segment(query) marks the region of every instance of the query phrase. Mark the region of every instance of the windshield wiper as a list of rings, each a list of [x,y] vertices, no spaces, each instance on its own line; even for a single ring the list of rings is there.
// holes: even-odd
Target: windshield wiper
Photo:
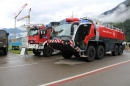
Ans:
[[[60,36],[58,37],[70,37],[72,36],[64,35],[62,35]]]

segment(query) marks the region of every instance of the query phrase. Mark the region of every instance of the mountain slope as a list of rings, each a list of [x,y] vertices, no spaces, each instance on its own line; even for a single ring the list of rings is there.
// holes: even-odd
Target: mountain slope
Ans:
[[[7,28],[9,29],[5,28],[1,28],[1,30],[6,30],[10,35],[9,34],[9,39],[15,38],[14,37],[14,30],[16,30],[16,32],[17,38],[22,37],[26,35],[26,30],[24,28],[23,30],[18,28],[14,29],[15,28]]]
[[[130,17],[130,0],[125,0],[125,1],[121,3],[112,9],[105,12],[100,15],[100,20],[106,22],[123,22],[128,19],[130,19],[129,15]]]
[[[113,13],[115,13],[113,12],[117,10],[121,7],[119,6],[123,4],[126,5],[126,7],[130,6],[129,4],[128,4],[130,0],[127,0],[123,2],[118,5],[112,9],[105,12],[100,15],[108,15]]]

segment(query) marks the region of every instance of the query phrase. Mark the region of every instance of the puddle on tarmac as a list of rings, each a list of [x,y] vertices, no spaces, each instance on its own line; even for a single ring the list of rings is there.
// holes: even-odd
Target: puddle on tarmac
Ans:
[[[54,63],[57,64],[61,64],[74,65],[83,64],[87,62],[81,60],[75,59],[64,59],[60,60]]]

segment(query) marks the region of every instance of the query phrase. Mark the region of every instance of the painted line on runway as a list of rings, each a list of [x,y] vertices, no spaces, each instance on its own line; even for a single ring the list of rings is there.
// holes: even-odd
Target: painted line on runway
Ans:
[[[61,84],[74,80],[87,76],[91,74],[93,74],[101,71],[107,69],[117,66],[123,64],[130,62],[130,60],[126,60],[128,61],[125,61],[111,65],[97,69],[92,71],[81,74],[74,76],[63,79],[55,81],[41,85],[38,86],[56,86],[60,84]]]
[[[18,65],[13,66],[1,67],[0,68],[1,69],[10,68],[19,67],[26,66],[35,65],[39,63],[32,63],[30,64]]]

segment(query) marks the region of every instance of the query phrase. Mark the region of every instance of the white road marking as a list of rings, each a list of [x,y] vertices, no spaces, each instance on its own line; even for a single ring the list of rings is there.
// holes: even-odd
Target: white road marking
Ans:
[[[75,79],[79,77],[91,74],[102,70],[110,68],[116,66],[129,62],[130,62],[130,60],[125,61],[121,62],[115,64],[104,67],[91,71],[81,74],[70,77],[63,79],[55,81],[41,85],[38,86],[57,86],[55,84],[61,83],[65,81],[70,81],[68,80],[72,81],[70,80]]]
[[[13,66],[1,67],[0,68],[1,69],[10,68],[19,67],[26,66],[35,65],[39,63],[32,63],[30,64],[18,65]]]

